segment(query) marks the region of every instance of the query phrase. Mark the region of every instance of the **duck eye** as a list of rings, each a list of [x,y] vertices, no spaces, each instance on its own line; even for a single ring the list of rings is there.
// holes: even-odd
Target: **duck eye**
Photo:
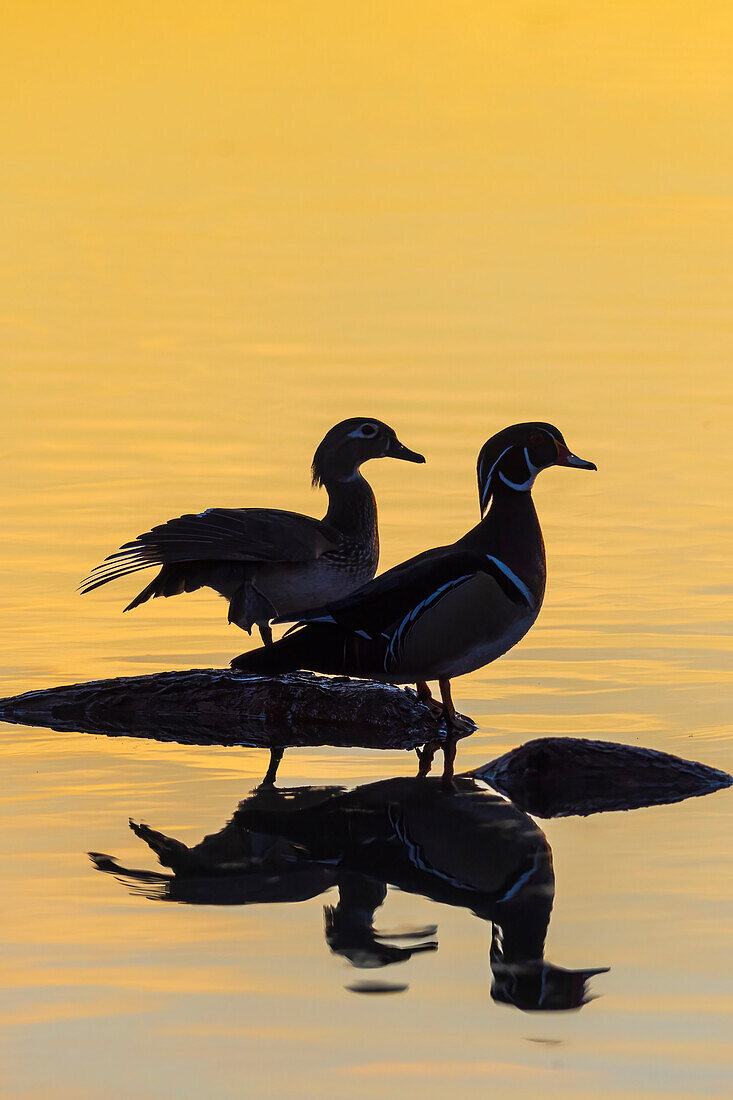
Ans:
[[[360,434],[365,438],[374,438],[378,433],[378,429],[376,425],[369,423],[365,423],[360,430]]]

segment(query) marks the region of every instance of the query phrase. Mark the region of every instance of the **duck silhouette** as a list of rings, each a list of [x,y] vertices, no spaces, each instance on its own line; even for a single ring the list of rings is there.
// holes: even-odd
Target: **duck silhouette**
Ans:
[[[261,788],[241,803],[228,825],[192,848],[145,825],[130,822],[134,832],[147,843],[173,875],[123,868],[112,857],[90,852],[95,865],[148,898],[190,904],[272,904],[317,897],[332,886],[338,889],[338,903],[324,908],[325,936],[329,949],[362,970],[385,967],[438,948],[434,928],[413,928],[397,937],[377,932],[374,915],[384,905],[389,886],[448,905],[467,909],[491,926],[489,953],[493,1000],[528,1011],[578,1009],[587,1001],[587,980],[608,968],[565,970],[544,960],[544,947],[553,905],[555,885],[552,854],[547,838],[532,818],[472,776],[458,776],[453,793],[447,793],[437,778],[394,778],[345,790],[339,787],[282,789]]]
[[[359,470],[370,459],[388,457],[424,464],[424,457],[402,445],[391,426],[372,418],[351,418],[332,427],[316,450],[312,466],[312,483],[325,488],[330,502],[324,520],[277,509],[249,508],[212,508],[166,521],[127,543],[94,568],[80,587],[83,594],[131,573],[154,566],[161,568],[158,574],[124,609],[130,611],[151,599],[211,588],[229,601],[229,621],[249,632],[256,623],[266,646],[273,642],[270,621],[279,614],[300,614],[327,601],[343,597],[375,575],[379,556],[377,509],[373,491]]]
[[[549,423],[531,422],[509,426],[486,441],[478,457],[477,472],[482,520],[454,543],[427,550],[385,572],[339,601],[331,601],[300,615],[279,615],[278,622],[295,621],[294,627],[274,645],[245,653],[231,660],[233,669],[272,676],[300,669],[386,681],[397,684],[416,683],[419,699],[441,715],[449,729],[467,732],[466,720],[457,714],[451,695],[451,679],[479,669],[505,654],[523,638],[537,619],[545,595],[546,565],[544,541],[531,494],[537,475],[554,466],[595,471],[596,465],[571,453],[560,430]],[[446,748],[446,779],[450,781],[455,741]],[[442,702],[437,704],[430,692],[427,681],[438,681]]]

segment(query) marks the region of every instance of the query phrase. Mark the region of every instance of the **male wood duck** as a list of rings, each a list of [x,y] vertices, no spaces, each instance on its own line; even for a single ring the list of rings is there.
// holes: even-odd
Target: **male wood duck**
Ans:
[[[400,932],[397,944],[375,928],[375,915],[387,898],[387,884],[448,906],[466,908],[491,925],[492,998],[526,1011],[579,1009],[586,1001],[586,981],[607,968],[568,971],[550,964],[543,955],[554,898],[555,882],[552,853],[547,839],[535,821],[472,774],[457,777],[454,795],[447,797],[436,779],[393,778],[347,790],[337,787],[258,790],[242,802],[226,826],[191,847],[148,826],[129,822],[132,829],[175,874],[170,875],[121,867],[110,855],[92,854],[94,865],[151,899],[188,904],[241,905],[291,902],[313,898],[335,886],[338,892],[337,905],[324,908],[326,940],[331,951],[359,968],[383,968],[437,948],[434,925]]]
[[[359,470],[368,459],[390,457],[424,464],[424,457],[401,444],[392,428],[377,419],[351,418],[333,426],[317,448],[312,465],[312,485],[325,487],[330,503],[323,521],[288,511],[258,508],[214,508],[172,519],[127,543],[97,566],[80,586],[83,593],[143,568],[162,566],[159,573],[124,610],[128,612],[151,598],[211,588],[229,601],[229,620],[249,632],[256,623],[266,646],[272,642],[270,621],[277,616],[297,617],[312,608],[343,597],[373,577],[377,569],[379,550],[377,510],[374,494]]]
[[[559,429],[547,423],[533,422],[510,426],[486,441],[479,455],[477,469],[482,520],[456,543],[424,552],[371,581],[346,598],[305,614],[286,636],[268,650],[258,649],[233,659],[232,668],[273,675],[299,669],[403,683],[417,682],[419,697],[429,705],[440,709],[450,730],[462,728],[451,699],[450,679],[478,669],[504,654],[524,636],[537,618],[544,596],[546,573],[544,544],[531,493],[537,473],[553,465],[595,470],[595,464],[571,454]],[[443,708],[432,700],[426,681],[439,681]]]

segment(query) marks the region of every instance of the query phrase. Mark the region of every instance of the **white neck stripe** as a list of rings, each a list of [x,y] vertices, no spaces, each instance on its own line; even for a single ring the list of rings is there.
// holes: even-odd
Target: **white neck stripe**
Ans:
[[[502,471],[499,471],[499,477],[507,486],[516,491],[527,491],[531,489],[534,483],[537,474],[531,474],[525,482],[518,484],[511,481],[504,475]]]
[[[482,503],[482,510],[485,510],[488,502],[488,497],[490,493],[491,481],[496,467],[507,452],[512,449],[512,445],[509,445],[499,456],[492,465],[483,487],[481,503]]]

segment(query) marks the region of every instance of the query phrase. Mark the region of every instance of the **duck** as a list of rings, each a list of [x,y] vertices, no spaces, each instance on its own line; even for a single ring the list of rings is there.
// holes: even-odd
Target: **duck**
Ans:
[[[372,490],[360,469],[370,459],[388,457],[423,464],[426,458],[402,444],[391,427],[378,419],[358,417],[342,421],[329,430],[315,452],[311,470],[313,487],[324,487],[328,495],[328,509],[322,521],[296,512],[262,508],[212,508],[174,518],[127,542],[92,570],[80,586],[82,594],[145,568],[160,566],[157,576],[123,609],[129,611],[152,599],[210,588],[229,601],[228,620],[249,633],[256,624],[265,645],[272,644],[271,620],[281,615],[297,617],[322,604],[340,599],[375,576],[379,555],[377,504]]]
[[[285,788],[278,791],[258,789],[241,802],[227,824],[192,847],[143,823],[130,822],[130,828],[174,874],[127,868],[105,853],[89,853],[95,868],[151,900],[202,905],[278,904],[313,899],[329,892],[324,910],[324,933],[329,950],[359,969],[385,968],[438,948],[436,925],[420,925],[389,935],[374,926],[383,904],[389,913],[388,887],[468,912],[490,925],[491,997],[525,1011],[579,1009],[585,1002],[588,979],[607,971],[607,966],[567,971],[545,959],[545,946],[554,901],[555,879],[552,848],[538,823],[472,771],[456,777],[456,791],[448,798],[437,780],[396,777],[345,789],[341,786]]]
[[[267,650],[257,649],[236,657],[231,663],[232,668],[252,673],[276,675],[299,669],[378,680],[398,684],[416,684],[418,697],[444,720],[450,733],[466,732],[466,722],[457,713],[451,696],[451,680],[483,667],[509,651],[524,637],[536,620],[544,598],[546,578],[545,546],[531,491],[539,472],[554,466],[596,471],[596,464],[571,453],[560,430],[547,422],[528,422],[508,426],[485,442],[478,456],[477,471],[481,521],[456,542],[424,552],[391,569],[343,599],[301,615],[285,636]],[[437,679],[442,703],[435,701],[427,684]],[[445,781],[451,781],[450,763],[446,755]],[[456,750],[446,742],[445,753]]]

